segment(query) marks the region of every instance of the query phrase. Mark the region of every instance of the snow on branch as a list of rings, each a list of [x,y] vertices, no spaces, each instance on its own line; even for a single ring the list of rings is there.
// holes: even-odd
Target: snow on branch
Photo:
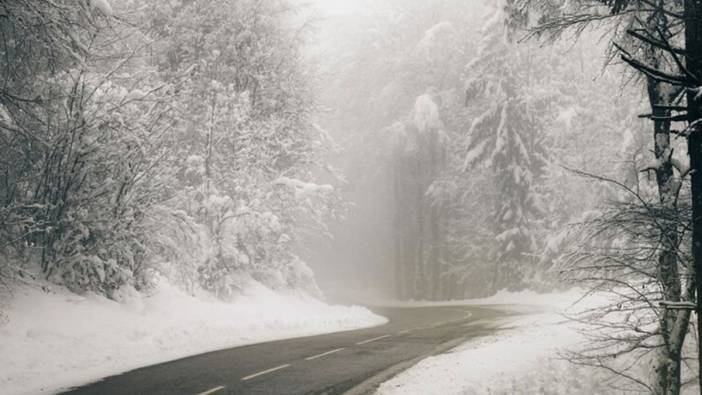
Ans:
[[[664,163],[662,158],[657,158],[649,162],[642,166],[639,170],[641,172],[656,171],[660,170],[661,167],[663,167]]]
[[[305,182],[297,179],[285,177],[281,177],[273,182],[273,184],[285,186],[294,190],[295,198],[301,199],[313,196],[318,196],[333,192],[334,190],[333,186],[326,184],[318,184]]]
[[[437,24],[426,30],[421,40],[418,42],[417,47],[422,50],[428,50],[434,46],[443,39],[449,36],[455,32],[454,26],[448,21],[444,21]]]
[[[475,164],[483,155],[490,140],[484,140],[473,147],[469,150],[465,157],[463,167],[463,171],[465,171],[471,166]]]
[[[91,0],[90,3],[91,7],[100,11],[103,15],[107,17],[112,16],[113,12],[112,8],[108,1],[106,0]]]
[[[436,130],[442,128],[442,123],[440,119],[438,107],[429,94],[423,94],[416,99],[414,110],[414,123],[419,131],[426,131],[434,129]]]
[[[699,132],[700,129],[702,124],[702,119],[698,119],[689,125],[686,129],[679,133],[679,137],[689,138],[693,133]]]
[[[672,166],[678,170],[681,178],[685,178],[690,172],[691,169],[690,166],[675,158],[671,158],[671,162]]]

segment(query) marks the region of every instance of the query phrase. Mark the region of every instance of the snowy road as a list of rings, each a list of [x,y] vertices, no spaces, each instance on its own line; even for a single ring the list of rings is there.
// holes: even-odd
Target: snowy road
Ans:
[[[104,395],[131,394],[190,394],[194,395],[225,394],[315,394],[364,393],[371,391],[376,385],[428,355],[449,349],[468,339],[494,333],[497,320],[509,313],[487,307],[451,306],[452,307],[373,308],[374,311],[389,318],[389,324],[367,329],[264,343],[213,352],[131,371],[65,393],[77,395],[99,394]]]

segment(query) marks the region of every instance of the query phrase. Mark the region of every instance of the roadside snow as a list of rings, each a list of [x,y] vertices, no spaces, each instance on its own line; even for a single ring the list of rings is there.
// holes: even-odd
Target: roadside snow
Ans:
[[[252,284],[241,297],[231,304],[203,296],[193,297],[163,282],[149,297],[126,291],[119,303],[97,295],[78,296],[62,290],[54,290],[50,293],[28,288],[17,291],[7,310],[8,322],[0,325],[0,388],[3,395],[49,393],[143,366],[219,349],[266,341],[353,329],[383,324],[387,320],[362,307],[331,306],[304,295],[276,293],[258,284]]]
[[[387,395],[402,394],[464,394],[468,395],[479,394],[606,394],[611,392],[597,373],[588,369],[576,367],[559,358],[558,353],[563,347],[577,344],[581,339],[579,334],[565,325],[559,325],[552,314],[539,314],[507,324],[516,327],[493,336],[473,340],[453,349],[450,353],[429,357],[407,371],[381,385],[377,394]]]
[[[408,370],[381,385],[378,391],[378,395],[413,394],[436,395],[465,394],[571,394],[606,394],[612,391],[606,384],[606,379],[598,372],[588,368],[577,367],[560,358],[560,352],[583,341],[582,334],[558,313],[576,302],[583,291],[574,290],[563,293],[553,294],[539,294],[532,292],[510,293],[504,292],[487,299],[461,301],[462,304],[485,305],[503,305],[527,314],[503,321],[500,331],[493,335],[469,341],[447,353],[427,358]],[[587,305],[593,305],[602,301],[590,300]],[[541,307],[533,310],[533,306]]]
[[[486,298],[443,301],[402,301],[384,298],[381,296],[377,295],[360,299],[365,305],[378,305],[396,307],[419,307],[442,306],[487,305],[508,305],[513,309],[523,308],[530,309],[537,306],[543,310],[556,311],[562,311],[572,306],[577,302],[578,308],[584,308],[590,305],[601,303],[601,299],[593,298],[588,298],[587,303],[578,301],[585,291],[575,288],[563,292],[553,293],[538,293],[534,291],[528,290],[517,292],[500,291],[496,295]],[[369,291],[365,293],[372,295]]]

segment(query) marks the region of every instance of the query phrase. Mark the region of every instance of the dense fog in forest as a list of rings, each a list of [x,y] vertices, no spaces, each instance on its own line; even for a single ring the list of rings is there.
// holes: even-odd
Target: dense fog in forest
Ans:
[[[608,42],[601,37],[605,30],[589,29],[570,39],[520,41],[530,34],[525,30],[508,31],[501,6],[490,2],[414,1],[354,2],[355,7],[327,2],[318,13],[306,54],[318,71],[319,124],[327,130],[342,151],[333,163],[343,170],[347,182],[340,189],[352,206],[344,222],[331,224],[332,239],[322,253],[316,244],[309,258],[322,285],[342,294],[369,293],[415,299],[448,299],[485,296],[502,289],[551,289],[557,285],[551,269],[567,250],[569,226],[601,208],[600,204],[620,192],[612,185],[601,185],[591,178],[575,175],[572,170],[624,179],[638,178],[637,167],[651,158],[645,155],[647,140],[636,131],[647,124],[635,117],[645,109],[644,93],[632,72],[610,58]],[[515,96],[519,103],[503,108],[500,103]]]

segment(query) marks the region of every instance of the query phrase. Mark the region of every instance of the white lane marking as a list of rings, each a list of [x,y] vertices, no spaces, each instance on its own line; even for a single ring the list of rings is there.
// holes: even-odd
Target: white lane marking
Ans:
[[[290,366],[290,364],[285,364],[253,374],[241,378],[241,381],[245,381],[270,373],[286,368]]]
[[[345,349],[345,347],[341,347],[343,348],[339,348],[332,350],[319,354],[309,357],[308,357],[304,359],[308,361],[312,360],[325,356],[341,351]]]
[[[414,330],[415,329],[408,329],[404,330],[397,332],[398,335],[401,335],[406,334]]]
[[[369,339],[359,342],[356,343],[356,345],[361,345],[376,341],[385,338],[390,337],[390,335],[384,335],[382,336],[381,336]]]
[[[209,395],[224,389],[227,387],[223,386],[218,386],[207,391],[196,394],[199,395]]]

